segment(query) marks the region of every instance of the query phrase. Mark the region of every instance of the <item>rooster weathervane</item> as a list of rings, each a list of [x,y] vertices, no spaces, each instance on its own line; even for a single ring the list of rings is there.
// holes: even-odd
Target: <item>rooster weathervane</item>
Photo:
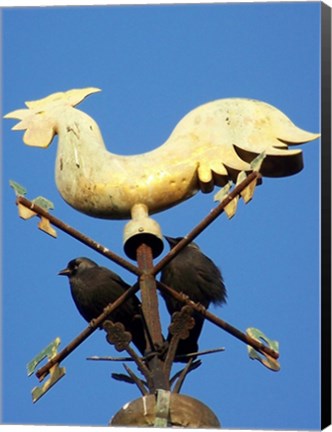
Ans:
[[[53,204],[41,196],[30,202],[24,196],[27,190],[15,182],[9,182],[16,192],[19,214],[24,220],[36,215],[40,217],[39,228],[51,235],[57,236],[51,224],[65,232],[138,276],[138,282],[123,293],[117,300],[110,304],[71,342],[61,352],[57,353],[61,338],[57,338],[28,364],[28,375],[35,373],[42,385],[31,390],[34,403],[65,375],[65,369],[59,364],[101,325],[107,332],[107,340],[119,351],[126,350],[146,380],[137,377],[129,367],[125,366],[128,375],[112,374],[113,378],[136,384],[144,397],[125,405],[112,419],[110,425],[145,425],[163,427],[171,425],[193,427],[220,427],[220,422],[212,411],[200,401],[179,393],[186,375],[200,366],[200,361],[191,356],[183,370],[169,377],[180,339],[186,339],[193,323],[192,315],[193,311],[247,344],[249,357],[258,360],[271,371],[280,370],[278,342],[270,339],[258,329],[250,328],[244,333],[211,313],[199,303],[156,280],[155,276],[224,210],[230,218],[235,212],[237,200],[241,196],[246,203],[251,199],[256,183],[263,177],[281,177],[295,174],[303,168],[302,150],[288,150],[289,146],[311,141],[321,136],[298,128],[280,111],[271,105],[257,100],[237,98],[221,99],[201,105],[190,112],[179,122],[165,143],[151,152],[129,156],[116,155],[107,150],[97,123],[92,118],[75,107],[89,95],[101,91],[94,87],[56,93],[42,99],[25,103],[27,108],[10,112],[5,117],[21,120],[12,130],[25,130],[23,140],[27,145],[45,148],[50,145],[55,135],[59,137],[55,168],[56,185],[63,199],[75,209],[90,216],[107,219],[131,219],[124,229],[124,249],[128,257],[138,260],[135,266],[50,214]],[[213,198],[221,202],[160,261],[154,266],[153,259],[163,250],[163,237],[159,225],[150,215],[167,209],[193,196],[198,192],[210,193],[216,185],[222,188]],[[130,347],[131,337],[120,325],[109,320],[109,315],[135,293],[140,288],[142,312],[148,351],[141,359]],[[172,334],[166,353],[158,312],[157,288],[183,304],[181,311],[173,314],[169,330]],[[38,364],[47,357],[49,362],[35,372]],[[235,182],[235,189],[229,191]]]
[[[128,156],[116,155],[107,150],[97,123],[89,116],[75,107],[89,95],[101,91],[97,88],[90,87],[55,93],[39,100],[26,102],[27,109],[21,109],[8,113],[5,117],[21,120],[12,130],[25,130],[23,141],[27,145],[45,148],[50,145],[55,135],[59,137],[55,168],[56,185],[63,199],[75,209],[90,216],[107,219],[132,219],[126,226],[124,234],[125,249],[128,256],[134,257],[129,242],[138,235],[151,236],[155,257],[162,252],[162,236],[159,224],[148,216],[172,207],[201,191],[205,193],[211,192],[215,186],[225,186],[230,181],[235,182],[239,172],[252,172],[251,161],[263,152],[265,157],[260,168],[261,176],[280,177],[295,174],[303,168],[302,152],[299,148],[291,151],[287,147],[315,140],[320,135],[305,131],[297,127],[280,111],[271,105],[257,100],[237,98],[221,99],[204,104],[189,112],[177,125],[165,143],[150,152]]]

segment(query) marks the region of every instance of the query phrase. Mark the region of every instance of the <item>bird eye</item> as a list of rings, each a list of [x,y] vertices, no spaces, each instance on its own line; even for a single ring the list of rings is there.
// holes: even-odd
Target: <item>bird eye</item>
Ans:
[[[79,266],[79,263],[77,262],[70,262],[68,266],[68,268],[71,272],[71,274],[74,274],[77,270]]]
[[[73,268],[73,272],[75,272],[81,267],[82,269],[82,263],[83,265],[82,261],[76,261],[74,264]]]

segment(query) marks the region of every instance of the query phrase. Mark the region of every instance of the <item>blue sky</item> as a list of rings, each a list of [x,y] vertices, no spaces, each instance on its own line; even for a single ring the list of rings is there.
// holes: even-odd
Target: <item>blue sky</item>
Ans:
[[[24,8],[2,9],[3,41],[3,113],[23,107],[25,101],[41,98],[53,92],[92,86],[101,88],[103,92],[90,96],[80,107],[98,122],[107,146],[115,154],[134,154],[149,151],[163,143],[181,118],[198,105],[220,98],[242,97],[262,100],[279,108],[298,126],[312,132],[320,131],[320,4],[315,2],[297,3],[256,3],[203,5]],[[228,291],[228,305],[210,310],[241,330],[254,326],[280,343],[281,372],[274,373],[248,358],[245,344],[206,322],[200,342],[201,349],[224,346],[226,352],[204,357],[202,366],[187,378],[182,392],[203,401],[216,413],[224,428],[247,429],[318,429],[320,424],[319,241],[319,220],[320,144],[318,140],[302,146],[305,168],[297,175],[279,179],[265,179],[249,205],[240,204],[236,216],[230,221],[223,214],[196,241],[222,270]],[[111,380],[111,372],[122,372],[121,364],[86,361],[87,356],[115,354],[101,332],[95,333],[63,362],[68,374],[36,404],[32,405],[30,391],[38,382],[35,376],[26,377],[26,363],[58,335],[63,347],[87,326],[76,310],[71,298],[67,281],[56,275],[71,258],[87,256],[119,273],[130,284],[136,277],[59,231],[56,241],[38,230],[36,220],[24,221],[18,218],[14,194],[9,185],[10,178],[24,185],[30,199],[42,194],[54,203],[56,216],[123,256],[122,233],[125,222],[94,219],[74,211],[61,198],[54,183],[55,142],[46,150],[24,146],[21,132],[10,131],[15,122],[6,119],[3,123],[2,155],[3,159],[3,286],[2,290],[3,328],[2,352],[3,356],[3,423],[79,425],[104,425],[127,402],[140,396],[135,387]],[[213,194],[199,195],[155,217],[166,235],[184,236],[214,207]],[[161,298],[160,311],[165,334],[169,319]]]

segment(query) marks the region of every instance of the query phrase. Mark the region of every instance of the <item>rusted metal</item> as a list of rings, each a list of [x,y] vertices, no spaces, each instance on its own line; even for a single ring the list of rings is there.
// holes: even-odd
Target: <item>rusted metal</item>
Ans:
[[[93,355],[95,356],[90,356],[86,358],[87,360],[94,361],[100,361],[121,362],[132,362],[133,360],[131,357],[127,356],[122,357],[106,356],[101,356]],[[220,348],[216,348],[204,350],[186,354],[182,354],[175,357],[181,359],[202,356],[210,354],[217,353],[225,351],[225,347],[218,347]],[[146,359],[148,359],[155,354],[151,353],[143,357],[144,361]]]
[[[107,340],[110,344],[114,345],[115,349],[120,352],[129,349],[129,344],[132,340],[130,332],[126,331],[125,326],[120,322],[114,322],[110,320],[106,320],[102,325],[107,334]]]
[[[146,387],[147,385],[148,387],[148,383],[144,383],[141,379],[139,379],[129,367],[125,364],[123,364],[123,365],[129,376],[137,386],[143,395],[144,395],[148,394],[148,391]],[[144,385],[146,384],[146,386]],[[113,378],[113,375],[112,376]]]
[[[155,278],[151,273],[153,266],[151,248],[144,243],[137,248],[137,260],[138,266],[142,273],[142,275],[139,280],[141,292],[142,306],[143,314],[151,336],[152,340],[155,345],[161,346],[163,343],[162,333],[161,328],[158,311],[158,301]]]
[[[224,347],[218,347],[220,348],[216,348],[199,351],[194,352],[186,354],[177,355],[176,358],[177,359],[188,359],[194,357],[199,357],[210,354],[226,351]]]
[[[51,214],[44,209],[33,202],[29,200],[23,196],[17,196],[16,203],[22,205],[28,209],[36,213],[41,217],[45,218],[49,220],[51,224],[63,231],[72,237],[108,258],[122,267],[135,274],[139,276],[141,272],[137,267],[123,258],[113,252],[101,244],[95,241]]]
[[[69,235],[113,261],[139,277],[139,283],[133,286],[113,303],[109,305],[99,317],[91,322],[88,327],[59,353],[49,360],[47,364],[35,373],[41,382],[52,368],[65,358],[100,326],[110,313],[118,307],[130,296],[140,289],[142,300],[142,310],[146,328],[148,350],[143,361],[134,357],[130,351],[130,346],[127,351],[147,380],[149,390],[152,394],[158,389],[170,390],[169,372],[174,358],[174,354],[166,356],[166,367],[161,353],[164,348],[164,344],[158,310],[158,300],[155,276],[167,264],[185,247],[192,241],[223,212],[230,202],[241,195],[246,188],[251,187],[260,179],[260,174],[255,171],[248,176],[229,193],[221,201],[206,217],[155,266],[153,264],[153,253],[151,247],[144,243],[138,245],[136,251],[137,267],[103,246],[52,215],[46,209],[18,194],[16,201],[17,205],[22,206],[35,215],[46,220]],[[170,295],[190,306],[202,314],[205,318],[252,347],[261,353],[275,359],[279,358],[277,353],[259,341],[243,333],[234,327],[209,312],[203,306],[194,303],[187,297],[160,283],[159,287]]]
[[[124,293],[114,302],[105,308],[102,314],[98,317],[89,323],[89,326],[74,339],[59,353],[51,359],[41,368],[36,372],[36,376],[41,382],[49,372],[52,367],[57,363],[59,363],[63,360],[83,342],[94,332],[109,315],[109,314],[115,310],[125,301],[132,295],[138,291],[139,287],[136,283],[135,285],[131,287]]]
[[[107,333],[107,341],[115,346],[116,350],[122,352],[120,351],[126,350],[127,352],[136,364],[141,373],[143,374],[147,381],[148,388],[153,387],[152,374],[143,361],[139,357],[134,350],[130,347],[129,343],[131,342],[131,334],[127,331],[122,323],[118,322],[114,323],[110,320],[108,320],[103,323],[103,327]],[[137,381],[139,379],[136,377]]]
[[[151,337],[153,346],[152,347],[149,338],[147,338],[148,347],[152,350],[160,349],[164,342],[161,327],[159,315],[158,301],[155,276],[152,273],[153,265],[152,252],[151,247],[143,243],[137,248],[137,260],[138,266],[142,273],[139,279],[142,303],[142,309],[148,330]],[[149,389],[152,394],[158,389],[162,389],[169,390],[169,379],[165,375],[163,371],[163,361],[156,355],[151,357],[151,359],[147,360],[148,367],[153,375],[153,387]]]
[[[258,172],[255,171],[251,173],[224,198],[202,221],[198,224],[176,245],[168,253],[168,254],[155,265],[152,271],[155,276],[158,273],[185,247],[191,242],[204,230],[221,214],[230,202],[240,195],[242,191],[246,188],[252,183],[257,181],[261,176]]]
[[[171,288],[160,282],[158,282],[158,287],[164,292],[172,296],[183,303],[189,305],[195,310],[200,313],[209,321],[213,323],[227,332],[231,334],[243,342],[251,346],[260,352],[268,355],[275,359],[279,359],[279,354],[275,351],[257,340],[242,332],[225,321],[208,311],[205,307],[198,303],[194,303],[189,297],[177,292]]]
[[[189,305],[184,305],[180,311],[173,314],[172,319],[171,325],[169,327],[169,331],[172,336],[169,345],[164,365],[164,371],[167,377],[169,376],[174,359],[176,355],[178,344],[181,339],[186,339],[189,335],[190,330],[194,327],[195,323],[194,319],[192,316],[193,309]]]
[[[186,365],[181,372],[177,381],[175,384],[174,388],[171,390],[175,393],[180,393],[182,386],[187,375],[191,370],[191,367],[194,362],[193,358],[190,358]],[[198,360],[199,364],[201,364],[200,360],[199,362]]]
[[[182,377],[187,375],[190,372],[195,370],[202,365],[202,364],[201,360],[196,360],[194,361],[190,361],[190,366],[188,366],[188,361],[185,367],[174,374],[174,375],[170,380],[171,387],[175,382],[174,388],[173,386],[172,392],[176,392],[175,393],[179,392],[178,389],[182,385],[181,383]]]

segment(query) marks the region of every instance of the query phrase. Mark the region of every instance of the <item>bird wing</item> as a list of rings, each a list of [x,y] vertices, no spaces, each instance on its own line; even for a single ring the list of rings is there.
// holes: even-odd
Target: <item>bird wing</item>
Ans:
[[[110,303],[113,302],[123,294],[130,286],[118,275],[109,269],[102,267],[98,267],[95,272],[95,276],[98,277],[98,285],[101,287],[98,290],[98,301],[105,306]],[[133,295],[123,303],[113,314],[113,316],[125,315],[126,317],[135,315],[139,313],[139,308],[140,302],[136,296]],[[96,283],[96,279],[94,279],[94,271],[91,272],[91,277]]]
[[[208,273],[206,269],[199,266],[196,270],[197,280],[198,285],[203,295],[209,303],[217,304],[220,305],[226,302],[227,295],[226,290],[221,273],[220,271],[208,257],[205,258],[212,262],[213,266],[211,265]]]
[[[71,278],[71,290],[74,301],[81,315],[88,321],[98,317],[108,305],[118,299],[130,286],[118,275],[107,268],[97,266],[81,271],[79,275]],[[139,307],[140,303],[136,296],[132,295],[114,311],[110,314],[108,319],[110,319],[114,322],[121,322],[131,334],[133,342],[142,354],[144,353],[146,346],[143,323],[140,316],[141,311]]]
[[[97,266],[99,267],[90,268],[83,271],[76,277],[71,280],[72,292],[73,298],[80,312],[85,319],[89,321],[94,318],[100,315],[108,304],[112,303],[120,297],[130,286],[124,281],[117,274],[106,268]],[[113,312],[111,316],[114,321],[130,320],[135,314],[139,313],[139,301],[136,296],[132,296]]]

